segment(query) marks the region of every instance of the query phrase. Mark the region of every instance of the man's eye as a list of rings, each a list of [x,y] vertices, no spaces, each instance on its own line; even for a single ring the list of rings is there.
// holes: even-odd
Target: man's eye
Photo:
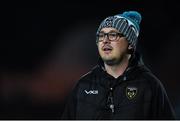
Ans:
[[[99,34],[99,37],[104,37],[104,34]]]
[[[109,35],[114,37],[118,34],[115,33],[109,33]]]

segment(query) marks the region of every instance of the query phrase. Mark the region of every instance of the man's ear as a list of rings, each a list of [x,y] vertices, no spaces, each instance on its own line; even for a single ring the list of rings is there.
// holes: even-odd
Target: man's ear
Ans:
[[[129,50],[133,49],[132,45],[129,44],[128,46],[128,50]]]
[[[128,53],[131,54],[134,52],[134,47],[133,49],[132,45],[129,44],[128,47]]]

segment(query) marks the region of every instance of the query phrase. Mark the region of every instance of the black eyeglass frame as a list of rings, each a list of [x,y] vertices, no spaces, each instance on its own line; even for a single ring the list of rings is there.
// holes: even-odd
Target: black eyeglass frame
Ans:
[[[106,35],[109,41],[112,41],[113,42],[113,41],[117,41],[118,39],[117,39],[118,37],[121,38],[121,37],[124,37],[124,35],[118,32],[109,32],[109,33],[100,32],[99,34],[97,34],[97,42],[102,42],[105,39]],[[100,39],[100,34],[103,34],[103,36],[102,39]],[[113,38],[113,35],[112,34],[114,34],[116,36]],[[111,35],[112,35],[112,36]],[[111,37],[110,36],[111,36]]]

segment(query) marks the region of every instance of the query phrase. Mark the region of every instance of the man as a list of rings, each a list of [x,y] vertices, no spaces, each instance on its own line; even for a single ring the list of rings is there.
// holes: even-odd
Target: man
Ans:
[[[121,14],[116,15],[105,18],[101,23],[97,31],[97,36],[96,40],[100,58],[99,62],[90,72],[83,76],[81,78],[75,87],[72,93],[69,98],[64,112],[61,119],[175,119],[173,110],[165,90],[162,84],[151,72],[142,62],[139,55],[136,50],[136,45],[140,30],[141,15],[136,11],[128,11]]]

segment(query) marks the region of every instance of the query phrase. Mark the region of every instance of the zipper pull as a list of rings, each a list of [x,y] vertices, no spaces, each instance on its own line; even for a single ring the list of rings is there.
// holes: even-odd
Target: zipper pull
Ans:
[[[113,114],[114,112],[114,104],[110,104],[110,106],[109,106]]]

